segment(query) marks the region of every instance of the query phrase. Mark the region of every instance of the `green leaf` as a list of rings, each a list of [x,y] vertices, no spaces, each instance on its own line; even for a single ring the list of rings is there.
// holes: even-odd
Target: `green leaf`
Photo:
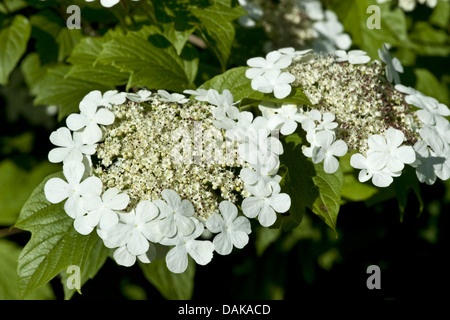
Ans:
[[[168,270],[165,259],[156,259],[149,264],[138,263],[140,266],[147,280],[152,283],[164,298],[171,300],[186,300],[191,299],[193,293],[195,270],[195,264],[191,259],[185,272],[180,274],[176,274]]]
[[[69,114],[78,111],[80,102],[84,96],[93,90],[99,90],[103,92],[109,90],[114,89],[114,87],[109,85],[100,83],[82,78],[78,78],[73,76],[67,76],[72,67],[63,65],[58,65],[48,69],[39,87],[39,92],[34,102],[35,104],[52,105],[56,105],[60,106],[58,117],[59,117],[59,121]]]
[[[58,62],[64,61],[70,54],[75,46],[83,37],[81,30],[77,29],[73,29],[63,28],[59,33],[55,41],[58,43]]]
[[[288,193],[291,197],[291,209],[285,214],[281,215],[276,223],[284,230],[289,231],[296,227],[301,221],[306,207],[311,210],[336,232],[336,223],[340,207],[341,193],[344,181],[343,175],[340,167],[336,173],[332,174],[325,173],[323,169],[323,163],[314,164],[304,156],[301,149],[302,143],[302,138],[297,134],[293,134],[285,138],[284,152],[280,157],[280,161],[287,168],[281,183],[282,191]]]
[[[25,170],[16,165],[13,161],[7,159],[0,162],[0,225],[11,226],[16,220],[22,207],[36,186],[49,174],[58,171],[59,166],[48,163],[47,161],[43,162],[36,166],[30,171]]]
[[[374,59],[378,59],[378,50],[384,42],[389,43],[394,46],[399,46],[412,47],[408,38],[407,25],[405,14],[402,9],[398,8],[391,10],[390,3],[379,4],[374,0],[343,1],[339,0],[333,0],[330,9],[336,12],[340,20],[344,26],[345,31],[351,34],[353,44],[365,51]],[[379,29],[369,29],[366,22],[372,13],[367,13],[367,8],[372,5],[376,5],[381,9],[380,16],[381,23]]]
[[[416,77],[416,84],[415,88],[426,95],[436,98],[438,101],[447,105],[450,103],[450,99],[449,94],[445,85],[440,83],[439,81],[429,70],[421,68],[415,68],[414,73]]]
[[[111,65],[104,65],[100,63],[95,63],[102,50],[104,44],[108,41],[108,37],[98,38],[85,37],[74,48],[68,60],[72,65],[72,67],[66,76],[89,81],[95,81],[95,82],[113,86],[125,85],[128,82],[129,72],[123,72]]]
[[[364,201],[369,199],[378,192],[377,188],[371,185],[359,182],[359,181],[351,172],[350,174],[344,174],[344,183],[342,191],[342,198],[352,201]]]
[[[419,182],[415,173],[415,169],[410,166],[406,166],[403,171],[400,177],[394,178],[393,186],[398,202],[400,214],[400,219],[402,222],[406,208],[408,197],[410,190],[412,190],[416,196],[419,203],[419,214],[423,211],[424,205],[423,201],[421,197]]]
[[[326,173],[323,169],[323,163],[318,164],[314,164],[316,174],[313,178],[314,183],[319,190],[319,196],[314,202],[312,210],[318,216],[325,221],[325,223],[333,229],[337,235],[336,227],[337,219],[340,207],[341,194],[344,181],[343,175],[340,167],[337,172],[330,174]]]
[[[6,14],[10,13],[15,12],[27,6],[27,5],[26,1],[22,0],[3,0],[1,4],[0,2],[0,13]]]
[[[232,93],[235,101],[246,99],[249,99],[263,101],[270,101],[280,103],[292,103],[300,105],[311,105],[310,101],[302,91],[301,88],[293,87],[291,94],[287,97],[283,99],[276,99],[273,94],[266,94],[252,89],[251,84],[251,80],[246,77],[245,73],[248,67],[237,67],[229,70],[220,75],[216,76],[202,84],[199,88],[204,89],[214,89],[221,92],[227,88]]]
[[[15,227],[32,232],[31,238],[22,251],[18,260],[18,268],[20,296],[22,297],[48,282],[71,265],[79,266],[81,271],[81,285],[96,273],[106,259],[108,251],[99,237],[95,233],[85,236],[76,232],[73,226],[73,220],[64,211],[64,202],[57,204],[52,204],[47,201],[43,191],[46,182],[52,177],[62,177],[62,172],[49,176],[37,187],[23,207]]]
[[[231,49],[235,35],[235,29],[232,21],[247,13],[239,6],[232,7],[232,0],[215,0],[211,6],[205,7],[192,7],[190,10],[195,17],[200,21],[199,29],[210,50],[217,56],[223,69],[225,69],[227,61],[231,53]]]
[[[279,214],[276,222],[273,227],[280,228],[284,231],[291,231],[299,225],[303,218],[306,208],[312,208],[314,201],[318,196],[318,191],[312,179],[315,173],[312,163],[308,161],[301,151],[302,143],[302,138],[297,134],[293,134],[285,138],[284,148],[284,152],[280,157],[280,161],[282,165],[279,173],[282,177],[280,184],[283,192],[287,193],[291,199],[291,206],[289,211],[283,214]]]
[[[430,18],[430,22],[433,24],[438,26],[444,29],[449,25],[450,21],[450,3],[447,1],[438,1],[437,5],[436,6],[433,10],[433,12]]]
[[[194,58],[187,65],[185,60],[178,56],[174,48],[161,42],[161,36],[156,34],[152,27],[144,26],[140,31],[134,32],[130,32],[125,35],[116,35],[112,40],[105,43],[97,62],[117,67],[122,71],[131,73],[127,85],[127,89],[134,86],[143,87],[147,87],[150,89],[164,89],[176,91],[182,91],[193,86],[194,79],[192,75],[196,74],[198,66],[198,59]]]
[[[0,239],[0,260],[2,263],[0,270],[0,300],[19,300],[19,280],[17,272],[18,258],[22,249],[12,242]],[[26,296],[25,299],[36,300],[49,300],[55,298],[50,285],[44,285],[29,295]]]
[[[6,85],[10,74],[26,50],[28,41],[31,33],[31,25],[27,18],[21,15],[15,15],[12,24],[9,26],[0,30],[0,85]]]

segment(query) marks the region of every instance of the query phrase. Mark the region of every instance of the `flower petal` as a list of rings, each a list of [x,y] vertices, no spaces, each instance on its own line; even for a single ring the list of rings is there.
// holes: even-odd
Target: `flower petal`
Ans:
[[[262,207],[261,203],[261,199],[257,197],[246,197],[242,202],[242,208],[244,215],[248,217],[249,218],[254,218],[259,215],[260,212]]]
[[[216,252],[220,254],[221,255],[227,255],[231,253],[233,246],[232,241],[231,243],[230,235],[226,232],[221,232],[214,237],[213,242],[214,247]]]
[[[212,259],[213,255],[213,252],[215,248],[212,242],[209,241],[191,240],[190,241],[186,243],[186,249],[190,256],[194,259],[197,264],[201,265],[205,265],[209,263]]]
[[[96,113],[94,117],[94,121],[99,124],[106,125],[110,125],[114,122],[115,118],[114,113],[104,108],[100,108]]]
[[[50,151],[48,155],[48,158],[50,162],[55,163],[63,162],[63,161],[71,151],[69,148],[63,147],[59,147],[51,150]],[[82,160],[80,159],[79,159],[80,161]]]
[[[274,96],[278,99],[283,99],[287,97],[291,92],[292,88],[289,84],[278,84],[274,87],[273,92],[274,90]]]
[[[289,209],[291,205],[291,199],[289,195],[285,193],[280,193],[270,198],[270,205],[275,211],[280,213],[284,213],[289,210]]]
[[[161,192],[161,194],[162,196],[169,206],[174,210],[176,209],[181,202],[181,198],[180,197],[174,190],[166,189]]]
[[[183,273],[186,269],[188,265],[188,260],[186,247],[184,245],[180,245],[173,248],[167,253],[166,258],[166,263],[169,270],[174,273]]]
[[[215,213],[214,214],[210,216],[206,222],[206,225],[207,229],[214,233],[218,233],[222,231],[225,226],[224,220],[219,214]]]
[[[75,161],[69,161],[63,164],[63,172],[69,184],[78,184],[81,180],[83,176],[85,171],[85,167],[84,166],[81,162]]]
[[[55,204],[60,202],[64,200],[69,197],[70,193],[69,187],[68,183],[59,178],[50,178],[46,183],[44,187],[44,192],[46,199],[50,202]]]
[[[274,224],[276,220],[276,214],[273,208],[269,206],[267,206],[262,208],[259,215],[258,216],[258,220],[262,226],[267,227],[268,227]]]
[[[135,264],[136,260],[136,256],[129,253],[125,245],[115,250],[113,256],[116,262],[120,265],[124,266],[129,267]]]
[[[129,252],[134,255],[139,255],[145,253],[149,248],[149,243],[147,239],[143,236],[141,232],[136,229],[133,229],[129,238],[126,246]]]
[[[50,141],[55,145],[61,147],[71,147],[74,145],[72,135],[69,129],[65,127],[61,127],[55,131],[50,134]]]

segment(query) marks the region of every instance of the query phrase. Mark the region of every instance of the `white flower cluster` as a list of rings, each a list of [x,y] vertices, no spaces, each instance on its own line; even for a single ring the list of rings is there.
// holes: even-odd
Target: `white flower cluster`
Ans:
[[[70,115],[66,121],[67,127],[60,128],[51,134],[50,139],[57,147],[48,152],[51,162],[62,162],[64,179],[52,178],[45,183],[44,192],[48,201],[55,204],[64,202],[64,212],[74,220],[74,230],[83,235],[88,235],[95,230],[106,246],[114,250],[113,256],[118,265],[131,266],[138,260],[144,263],[151,263],[156,257],[157,244],[170,247],[165,258],[168,269],[175,273],[183,273],[188,266],[188,254],[197,264],[204,265],[211,261],[214,251],[222,255],[231,254],[233,247],[242,248],[248,243],[251,230],[250,218],[257,218],[262,226],[271,226],[275,221],[278,213],[289,211],[291,201],[288,195],[280,192],[280,176],[276,175],[280,164],[278,157],[283,151],[282,143],[275,137],[270,136],[269,121],[263,117],[254,118],[250,112],[239,112],[229,91],[225,89],[222,94],[214,90],[185,91],[195,94],[200,103],[188,99],[183,95],[159,90],[156,95],[147,90],[127,94],[109,91],[102,95],[99,91],[92,91],[80,103],[80,113]],[[104,170],[110,170],[116,175],[134,172],[136,176],[145,174],[144,167],[133,169],[127,161],[134,157],[123,143],[140,144],[143,140],[135,141],[132,137],[136,131],[140,140],[145,128],[138,125],[147,125],[144,120],[131,111],[141,103],[147,104],[146,114],[154,118],[165,114],[158,111],[183,110],[197,110],[206,114],[212,109],[211,115],[215,124],[220,128],[231,142],[237,143],[239,157],[246,163],[238,175],[243,182],[242,188],[236,186],[236,191],[244,196],[241,206],[243,215],[239,215],[239,209],[233,201],[222,198],[216,211],[212,206],[209,215],[199,215],[192,200],[170,188],[165,188],[156,193],[158,197],[136,197],[133,185],[112,185]],[[106,139],[113,139],[118,133],[119,128],[123,129],[122,144],[125,158],[119,158],[113,162],[104,157],[105,153]],[[153,159],[169,172],[174,164],[166,160],[161,148],[160,156]],[[270,128],[290,122],[288,112],[280,118],[270,122]],[[118,124],[128,119],[127,112],[134,117],[127,130]],[[212,241],[199,239],[207,235],[206,230],[215,235]],[[206,165],[189,168],[199,173]],[[192,187],[197,189],[198,181],[193,178]],[[165,128],[156,129],[159,137]],[[166,116],[174,121],[173,115],[169,112]],[[101,159],[107,159],[105,168]],[[173,185],[176,181],[169,179]],[[154,109],[153,114],[147,111]]]
[[[313,163],[324,163],[324,172],[333,173],[340,167],[336,157],[342,157],[349,151],[354,152],[350,161],[351,166],[360,170],[359,179],[362,183],[372,179],[372,183],[379,187],[387,187],[393,182],[393,178],[400,176],[406,164],[415,167],[419,181],[432,185],[438,177],[444,180],[450,179],[450,123],[445,117],[450,115],[448,107],[434,99],[408,87],[401,85],[399,73],[404,71],[399,59],[390,57],[388,44],[383,44],[383,48],[379,50],[380,60],[386,65],[383,69],[379,61],[370,62],[366,52],[359,50],[346,51],[338,50],[332,55],[327,56],[310,54],[304,58],[304,52],[297,53],[292,47],[269,52],[265,58],[253,58],[248,60],[247,78],[252,79],[252,89],[268,93],[273,91],[276,98],[282,99],[290,93],[293,86],[299,86],[312,103],[313,107],[305,105],[272,104],[271,106],[259,106],[271,126],[280,128],[283,134],[293,133],[300,122],[310,146],[303,145],[303,154],[311,158]],[[289,80],[280,85],[278,75],[283,72]],[[270,80],[274,69],[279,72]],[[276,114],[277,118],[269,118]],[[289,52],[291,56],[283,53]]]
[[[433,8],[437,5],[438,1],[439,0],[399,0],[398,2],[398,6],[402,9],[407,12],[413,11],[416,7],[417,3],[422,4],[426,4],[429,8]],[[392,0],[377,0],[377,3],[382,3],[389,2]]]
[[[450,123],[445,117],[450,116],[450,111],[448,107],[435,99],[424,94],[412,88],[400,84],[395,86],[397,90],[405,94],[405,101],[410,104],[418,108],[416,112],[419,122],[420,128],[418,131],[422,140],[417,141],[414,145],[414,149],[416,153],[416,161],[412,164],[416,169],[416,173],[419,181],[430,185],[435,183],[437,177],[443,180],[450,179]]]
[[[282,192],[279,184],[281,177],[277,174],[280,164],[279,157],[283,152],[283,147],[278,137],[271,134],[277,125],[283,126],[287,120],[281,112],[278,119],[272,122],[267,118],[259,116],[254,118],[253,114],[246,111],[240,112],[233,104],[232,94],[227,89],[220,95],[214,90],[202,90],[184,92],[194,94],[197,100],[206,101],[217,106],[213,114],[222,116],[218,119],[222,127],[226,129],[226,137],[238,144],[239,155],[248,165],[240,170],[240,176],[249,195],[242,202],[242,211],[247,218],[257,218],[261,225],[267,227],[274,224],[277,217],[276,213],[284,213],[289,210],[291,203],[290,196]]]
[[[239,19],[239,22],[243,27],[254,28],[259,22],[272,41],[266,45],[273,49],[289,46],[293,46],[301,48],[313,48],[317,51],[330,53],[338,49],[346,50],[350,48],[352,41],[349,35],[343,32],[343,26],[334,12],[326,9],[325,10],[320,0],[283,0],[279,1],[247,0],[238,0],[243,8],[248,14]]]

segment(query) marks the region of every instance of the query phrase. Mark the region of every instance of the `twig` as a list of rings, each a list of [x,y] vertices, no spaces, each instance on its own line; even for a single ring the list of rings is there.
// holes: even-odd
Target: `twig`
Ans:
[[[12,227],[8,228],[0,229],[0,238],[6,237],[12,235],[23,232],[24,230],[17,228]]]

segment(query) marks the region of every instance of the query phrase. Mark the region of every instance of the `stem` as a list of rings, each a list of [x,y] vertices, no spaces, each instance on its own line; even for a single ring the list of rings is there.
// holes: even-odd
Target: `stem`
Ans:
[[[12,13],[11,12],[6,3],[6,0],[5,0],[3,1],[2,2],[2,3],[7,13],[8,14]]]

